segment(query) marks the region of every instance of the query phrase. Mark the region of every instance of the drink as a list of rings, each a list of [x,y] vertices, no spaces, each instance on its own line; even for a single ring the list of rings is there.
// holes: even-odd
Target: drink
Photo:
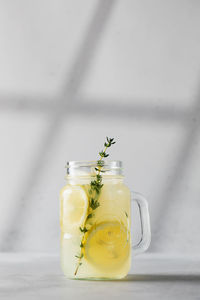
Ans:
[[[90,205],[93,194],[91,196],[90,183],[94,178],[87,176],[79,176],[70,180],[68,177],[68,184],[62,189],[60,194],[61,206],[60,216],[61,232],[61,260],[62,268],[66,276],[70,278],[76,278],[111,279],[123,278],[127,274],[130,267],[131,256],[130,245],[130,191],[123,183],[123,176],[103,175],[101,192],[98,199],[98,207],[91,209]]]

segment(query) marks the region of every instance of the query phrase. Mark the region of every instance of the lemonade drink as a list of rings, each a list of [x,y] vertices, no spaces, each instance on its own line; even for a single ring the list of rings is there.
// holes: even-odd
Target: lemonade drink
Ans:
[[[124,277],[129,272],[131,256],[130,245],[130,192],[123,182],[123,177],[117,172],[118,174],[109,173],[102,176],[102,186],[98,201],[99,205],[95,208],[91,210],[91,199],[90,184],[93,179],[92,175],[85,174],[80,176],[67,176],[68,184],[60,191],[60,214],[61,236],[61,263],[64,274],[69,278],[102,279],[119,279]]]

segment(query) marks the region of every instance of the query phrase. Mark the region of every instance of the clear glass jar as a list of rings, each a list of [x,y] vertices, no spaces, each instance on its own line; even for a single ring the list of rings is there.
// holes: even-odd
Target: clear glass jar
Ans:
[[[61,237],[61,263],[64,274],[69,278],[86,279],[120,279],[126,276],[130,268],[131,260],[131,248],[130,221],[131,210],[130,206],[131,194],[127,186],[123,183],[122,166],[122,162],[118,161],[104,162],[102,169],[102,186],[99,192],[94,195],[94,191],[91,187],[91,182],[96,181],[97,171],[94,169],[98,166],[96,161],[89,162],[67,162],[67,183],[60,192],[60,215]],[[140,194],[135,194],[134,199],[138,204],[141,214],[142,237],[140,243],[134,247],[135,253],[142,252],[148,248],[150,241],[150,230],[148,210],[146,200]]]

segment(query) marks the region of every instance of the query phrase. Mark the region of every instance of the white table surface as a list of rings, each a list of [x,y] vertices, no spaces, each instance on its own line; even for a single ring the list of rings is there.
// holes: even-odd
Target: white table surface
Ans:
[[[124,280],[118,281],[91,281],[69,280],[64,277],[61,271],[59,263],[59,256],[47,254],[7,253],[0,253],[0,300],[4,299],[27,300],[32,299],[36,300],[43,299],[75,299],[90,300],[103,299],[157,299],[161,300],[168,299],[179,299],[183,300],[200,299],[200,257],[196,257],[190,256],[186,257],[145,254],[135,257],[130,273]]]

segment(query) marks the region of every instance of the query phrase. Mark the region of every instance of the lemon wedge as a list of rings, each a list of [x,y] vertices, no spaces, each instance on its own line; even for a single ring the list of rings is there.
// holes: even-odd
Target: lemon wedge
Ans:
[[[70,231],[75,229],[79,229],[79,227],[83,225],[87,216],[88,206],[88,198],[86,193],[84,189],[80,186],[70,186],[65,189],[62,193],[61,197],[62,209],[62,223],[64,231]]]
[[[127,232],[129,236],[129,233],[125,226],[121,223],[117,221],[109,222],[103,222],[93,226],[90,231],[86,233],[87,237],[86,236],[85,250],[84,248],[85,254],[85,258],[91,263],[95,265],[99,268],[103,270],[110,269],[108,270],[113,270],[120,267],[129,256],[130,248],[130,239],[127,239]]]

